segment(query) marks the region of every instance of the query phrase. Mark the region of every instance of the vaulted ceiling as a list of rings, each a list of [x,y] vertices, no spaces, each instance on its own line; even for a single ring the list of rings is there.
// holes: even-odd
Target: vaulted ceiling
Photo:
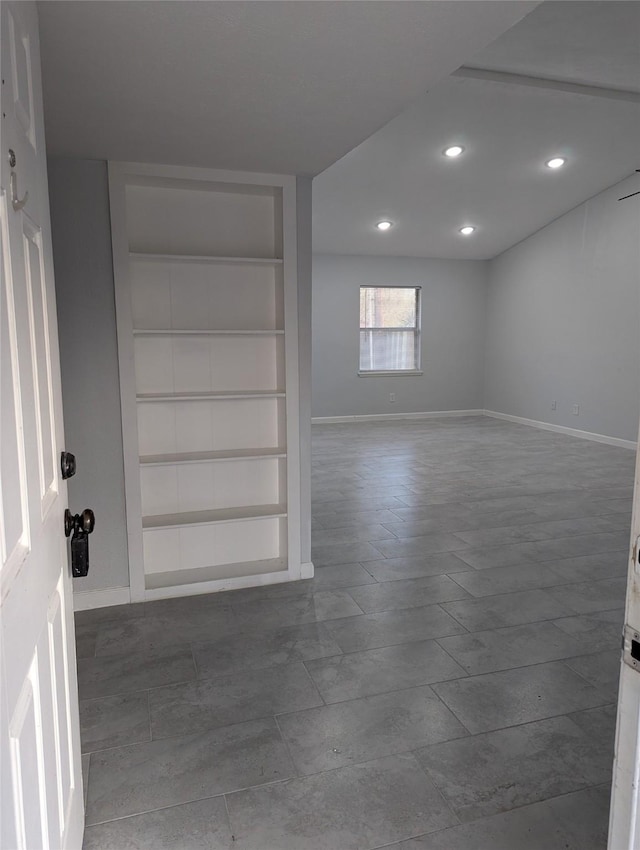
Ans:
[[[419,100],[314,180],[314,248],[317,252],[478,259],[491,258],[600,191],[633,173],[640,165],[640,2],[544,2],[492,45],[466,61],[467,66],[433,88]],[[443,156],[443,149],[456,143],[466,148],[456,160]],[[565,157],[567,165],[552,172],[544,163],[553,156]],[[393,222],[393,227],[381,234],[374,225],[383,218]],[[477,228],[471,236],[463,237],[458,230],[466,224]]]
[[[525,16],[538,3],[519,0],[492,0],[409,2],[209,2],[39,2],[47,144],[51,154],[316,175],[374,132],[410,103]]]

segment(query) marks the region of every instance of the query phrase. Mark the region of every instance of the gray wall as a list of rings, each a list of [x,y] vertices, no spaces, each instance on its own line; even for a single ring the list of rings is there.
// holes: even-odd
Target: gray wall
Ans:
[[[640,197],[619,202],[618,198],[637,189],[637,179],[624,181],[589,200],[490,262],[488,295],[485,409],[635,441],[638,432],[640,369]],[[572,404],[580,404],[579,416],[571,414]],[[553,400],[557,401],[557,411],[550,409]]]
[[[60,346],[66,449],[76,455],[78,467],[77,475],[69,481],[69,506],[74,513],[90,506],[96,513],[96,528],[90,540],[90,571],[88,577],[74,580],[74,591],[85,591],[129,585],[125,508],[122,440],[107,172],[106,162],[53,158],[48,163],[54,262]]]
[[[477,261],[326,255],[318,254],[313,259],[313,393],[312,409],[314,417],[472,409],[483,408],[483,379],[487,262]],[[359,286],[364,285],[394,285],[422,285],[422,376],[392,377],[359,377]],[[389,403],[389,392],[396,393],[396,403]]]

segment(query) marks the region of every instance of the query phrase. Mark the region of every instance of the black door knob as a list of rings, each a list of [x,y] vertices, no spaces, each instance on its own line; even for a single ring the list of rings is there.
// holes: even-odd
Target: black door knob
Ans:
[[[85,508],[81,514],[72,515],[69,509],[65,509],[64,522],[65,537],[69,537],[72,533],[76,534],[80,533],[84,534],[88,534],[92,533],[95,527],[95,517],[94,513],[91,509]]]

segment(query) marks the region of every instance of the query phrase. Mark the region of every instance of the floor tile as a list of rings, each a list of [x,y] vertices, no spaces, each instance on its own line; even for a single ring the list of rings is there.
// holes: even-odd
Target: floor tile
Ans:
[[[395,508],[407,507],[400,499],[392,495],[386,496],[377,496],[364,495],[362,496],[352,496],[348,498],[338,499],[313,506],[313,513],[322,521],[323,515],[328,514],[334,515],[346,512],[350,513],[378,511],[379,510],[392,510]]]
[[[468,545],[453,534],[444,533],[440,534],[432,534],[422,537],[415,537],[403,539],[386,540],[378,540],[372,545],[387,558],[398,558],[427,555],[464,549]]]
[[[244,628],[256,632],[275,628],[279,626],[295,625],[354,616],[362,613],[360,608],[349,593],[345,590],[329,590],[315,592],[311,597],[301,597],[281,599],[267,599],[260,601],[234,604],[234,609],[239,620],[244,624]]]
[[[314,546],[318,546],[345,543],[351,543],[357,541],[374,541],[388,539],[395,539],[393,533],[388,530],[379,524],[371,524],[367,525],[356,525],[343,528],[337,528],[316,530],[312,534],[312,541]]]
[[[468,598],[468,593],[452,580],[446,576],[436,576],[409,580],[385,582],[372,585],[356,587],[349,589],[349,593],[364,613],[372,613],[382,611],[397,610],[414,607],[421,607],[447,601]]]
[[[619,648],[565,660],[567,665],[591,684],[595,686],[613,702],[617,701],[618,693],[621,659],[621,653]]]
[[[200,734],[136,744],[92,754],[87,811],[87,823],[92,824],[179,804],[291,777],[294,770],[274,721],[270,719],[232,725]]]
[[[379,559],[381,553],[369,543],[343,543],[328,545],[312,546],[312,560],[315,565],[319,567],[343,563],[364,562]]]
[[[324,530],[336,528],[344,528],[352,526],[376,524],[384,524],[386,528],[388,523],[398,523],[398,517],[392,511],[383,509],[376,511],[363,511],[353,512],[345,511],[333,514],[323,514],[320,523],[320,527]]]
[[[624,621],[624,611],[616,608],[611,610],[584,615],[576,615],[555,620],[554,624],[559,628],[580,640],[585,650],[595,652],[607,649],[620,648]]]
[[[438,639],[440,644],[461,666],[470,675],[474,675],[568,658],[574,655],[581,650],[580,642],[556,627],[550,622],[539,622]]]
[[[536,564],[532,563],[526,566],[498,567],[460,573],[451,574],[453,580],[474,596],[479,597],[490,596],[512,592],[550,587],[561,583],[563,579],[543,564]]]
[[[366,563],[366,569],[377,581],[382,582],[410,579],[469,571],[469,566],[456,557],[453,553],[441,553],[428,556],[420,556],[370,561]]]
[[[557,717],[435,745],[419,750],[415,754],[457,815],[464,821],[484,817],[604,782],[610,778],[608,768],[594,750],[594,743],[578,726],[566,717]]]
[[[460,680],[433,685],[434,690],[472,734],[483,732],[603,705],[609,702],[601,692],[561,662],[552,662],[534,666],[485,674]]]
[[[292,758],[300,774],[309,774],[411,750],[438,741],[447,740],[465,735],[467,731],[427,686],[358,699],[279,716],[278,722]]]
[[[179,850],[228,850],[233,845],[223,796],[217,797],[116,820],[87,828],[85,832],[83,850]]]
[[[84,658],[92,657],[95,655],[98,630],[98,625],[76,625],[75,632],[76,658]]]
[[[502,566],[521,565],[527,563],[538,563],[600,552],[617,551],[625,546],[624,540],[628,538],[628,532],[618,532],[573,536],[549,540],[492,547],[470,548],[459,552],[459,557],[475,569],[483,569]]]
[[[230,603],[224,605],[218,604],[206,609],[193,609],[188,615],[180,610],[169,614],[151,615],[133,620],[106,624],[99,629],[97,641],[96,656],[125,654],[133,647],[138,651],[161,651],[175,646],[177,635],[183,644],[198,641],[210,640],[236,631],[240,628]]]
[[[455,817],[411,755],[395,755],[361,764],[230,795],[226,797],[236,850],[364,850],[441,828],[455,822]]]
[[[584,614],[611,609],[620,609],[624,607],[626,588],[626,578],[615,578],[592,582],[585,582],[563,585],[551,588],[547,591],[557,600],[571,608],[577,614]]]
[[[148,691],[90,700],[81,700],[80,705],[80,717],[82,752],[89,752],[144,741],[151,739],[148,698]]]
[[[604,706],[585,710],[568,715],[570,719],[584,731],[595,746],[599,747],[604,765],[608,766],[609,774],[611,774],[613,767],[617,712],[616,703]]]
[[[605,850],[608,824],[608,797],[606,789],[598,788],[576,792],[569,795],[535,804],[466,824],[449,828],[409,841],[394,845],[394,850]]]
[[[464,632],[464,628],[438,606],[426,607],[376,613],[327,622],[327,627],[331,635],[343,652],[351,652],[456,634]]]
[[[306,662],[306,666],[324,700],[331,703],[457,678],[465,675],[464,670],[434,641],[422,641],[396,646],[370,650]]]
[[[376,579],[363,567],[359,564],[345,564],[341,565],[317,567],[314,572],[314,576],[311,582],[315,591],[320,590],[365,585],[375,583]]]
[[[478,631],[552,619],[569,614],[569,609],[549,596],[542,590],[530,590],[454,602],[442,603],[442,607],[469,631]]]
[[[127,654],[85,659],[78,659],[78,680],[79,696],[81,700],[126,693],[164,685],[188,681],[196,677],[193,656],[189,648],[182,648],[177,650],[152,653],[133,651]]]
[[[237,634],[217,641],[193,644],[193,651],[199,678],[211,678],[244,670],[258,670],[290,663],[340,654],[342,651],[324,623],[310,623],[302,625],[278,628],[260,633],[253,632]]]
[[[189,734],[244,721],[270,716],[285,711],[294,711],[323,704],[322,700],[303,664],[297,663],[259,671],[242,672],[219,678],[202,680],[181,685],[155,689],[149,692],[149,702],[153,739]]]
[[[94,626],[108,622],[136,619],[144,616],[144,603],[134,603],[93,609],[89,610],[77,611],[73,614],[76,626]]]
[[[628,551],[624,549],[617,552],[606,552],[549,562],[546,565],[563,579],[563,583],[587,581],[595,581],[608,578],[622,577],[627,575],[628,565]]]

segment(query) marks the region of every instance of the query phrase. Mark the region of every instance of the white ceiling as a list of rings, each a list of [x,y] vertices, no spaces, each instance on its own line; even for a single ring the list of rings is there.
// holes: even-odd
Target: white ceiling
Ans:
[[[640,97],[634,102],[523,85],[454,76],[440,84],[314,180],[314,250],[318,252],[476,259],[491,258],[598,192],[624,178],[640,166]],[[640,2],[545,2],[491,46],[467,62],[474,67],[545,77],[602,87],[615,86],[630,92],[638,88],[640,69]],[[442,149],[455,142],[464,145],[465,153],[455,161],[442,157]],[[543,163],[554,155],[566,156],[567,166],[552,172]],[[386,234],[375,230],[375,221],[388,218],[395,224]],[[472,237],[461,237],[457,229],[467,223],[478,227]]]
[[[577,2],[573,0],[556,0],[543,3],[525,20],[519,23],[480,54],[464,63],[476,67],[484,67],[521,74],[625,90],[640,91],[640,3],[627,0],[607,0],[603,2]]]
[[[189,2],[39,2],[47,144],[51,154],[307,174],[319,173],[394,116],[407,105],[526,15],[537,2],[476,0],[469,2],[341,2]]]

